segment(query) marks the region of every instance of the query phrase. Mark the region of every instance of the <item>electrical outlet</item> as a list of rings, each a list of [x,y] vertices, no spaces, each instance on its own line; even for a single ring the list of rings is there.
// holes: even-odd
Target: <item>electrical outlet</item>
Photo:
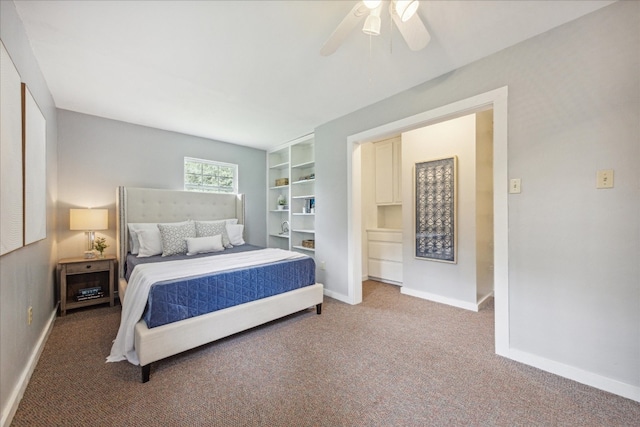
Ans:
[[[320,264],[320,270],[324,270],[323,271],[327,268],[326,267],[325,261],[321,261]]]
[[[28,325],[31,325],[33,318],[33,311],[32,306],[29,306],[28,309],[28,317],[27,321]]]

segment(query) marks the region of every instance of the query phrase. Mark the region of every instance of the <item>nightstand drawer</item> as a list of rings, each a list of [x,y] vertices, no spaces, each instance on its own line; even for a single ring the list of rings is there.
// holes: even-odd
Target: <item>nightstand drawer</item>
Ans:
[[[77,274],[90,272],[103,271],[110,271],[110,260],[106,260],[102,261],[92,261],[84,263],[66,264],[66,274]]]

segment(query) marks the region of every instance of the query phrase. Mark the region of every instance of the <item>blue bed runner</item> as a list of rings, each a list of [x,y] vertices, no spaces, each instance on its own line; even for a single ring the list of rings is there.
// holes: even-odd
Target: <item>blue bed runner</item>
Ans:
[[[159,282],[152,285],[149,294],[147,307],[143,316],[149,328],[155,327],[204,314],[311,285],[315,283],[315,263],[311,256],[242,269],[219,272],[214,274]]]

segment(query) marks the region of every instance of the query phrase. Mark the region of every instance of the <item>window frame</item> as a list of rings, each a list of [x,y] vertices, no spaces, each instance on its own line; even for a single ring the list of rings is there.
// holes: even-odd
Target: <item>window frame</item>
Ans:
[[[205,192],[223,194],[238,194],[238,166],[237,164],[211,160],[185,156],[183,160],[183,186],[185,191]],[[187,182],[187,163],[196,163],[202,165],[209,165],[221,168],[230,168],[232,172],[232,191],[220,191],[221,188],[230,188],[218,185],[216,186],[209,186],[202,184],[191,184]],[[200,176],[205,176],[201,171]]]

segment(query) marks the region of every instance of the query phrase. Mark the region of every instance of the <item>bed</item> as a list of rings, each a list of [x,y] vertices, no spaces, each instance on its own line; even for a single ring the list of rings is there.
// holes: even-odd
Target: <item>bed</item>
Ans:
[[[204,223],[223,219],[234,224],[244,225],[244,195],[218,194],[141,188],[119,187],[117,191],[117,245],[119,297],[123,307],[121,325],[108,361],[128,360],[141,367],[142,382],[149,382],[151,363],[314,306],[317,314],[321,313],[323,298],[323,285],[315,282],[315,265],[310,257],[298,253],[273,249],[254,248],[249,245],[236,246],[211,257],[206,254],[175,261],[170,257],[171,261],[154,263],[147,259],[131,270],[127,270],[127,257],[135,259],[130,253],[132,245],[128,225],[132,223],[155,223],[172,224],[186,222]],[[210,298],[213,302],[195,304],[197,309],[184,309],[176,314],[154,316],[151,312],[151,301],[160,308],[164,297],[167,306],[181,296],[180,292],[196,293],[202,298]],[[242,282],[243,286],[234,303],[206,293],[226,295],[217,285],[231,281]],[[117,351],[113,350],[122,342],[129,342]],[[214,264],[218,266],[214,272],[209,271]],[[271,288],[264,284],[268,282],[274,282]]]

